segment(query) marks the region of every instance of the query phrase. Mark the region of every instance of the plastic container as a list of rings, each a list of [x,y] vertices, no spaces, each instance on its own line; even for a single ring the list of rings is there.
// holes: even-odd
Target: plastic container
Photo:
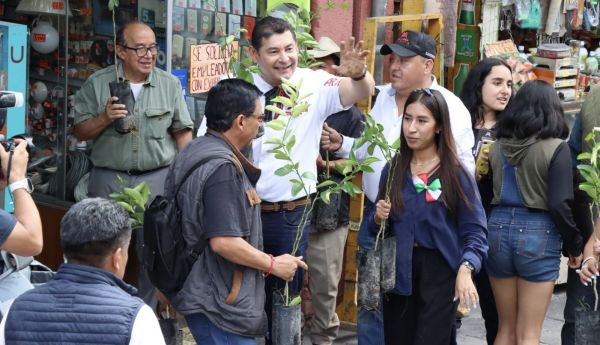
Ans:
[[[525,53],[525,47],[522,45],[520,45],[518,46],[519,56],[526,61],[528,60],[528,54]]]
[[[593,75],[597,74],[599,66],[596,54],[593,50],[586,61],[586,72],[591,75]]]
[[[587,57],[588,57],[588,50],[585,48],[584,43],[585,42],[581,42],[581,47],[579,53],[579,65],[581,70],[585,69]]]

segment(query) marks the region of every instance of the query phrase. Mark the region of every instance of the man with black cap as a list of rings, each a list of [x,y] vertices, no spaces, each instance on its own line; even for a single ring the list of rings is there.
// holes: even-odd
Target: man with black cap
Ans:
[[[475,167],[474,160],[471,152],[474,142],[470,114],[458,97],[448,90],[438,84],[433,74],[434,61],[437,51],[434,39],[423,33],[411,31],[403,31],[395,43],[383,45],[380,52],[383,55],[390,55],[389,78],[391,83],[381,88],[370,114],[374,120],[384,126],[384,134],[390,144],[397,140],[400,135],[404,105],[410,93],[414,90],[420,88],[428,88],[440,91],[446,100],[450,112],[451,128],[456,145],[459,159],[466,169],[474,173]],[[381,312],[359,309],[357,326],[359,345],[372,344],[383,345],[383,325]],[[375,172],[363,174],[363,190],[366,195],[364,217],[369,217],[374,210],[374,201],[376,201],[381,172],[386,162],[380,150],[375,150],[373,154],[381,160],[370,165]],[[348,154],[353,145],[353,138],[342,137],[334,131],[330,130],[323,135],[322,142],[329,144],[328,149],[344,156]],[[373,247],[374,238],[370,235],[365,226],[361,226],[358,239],[359,253]],[[364,159],[368,156],[366,145],[358,149],[356,155],[359,160]]]

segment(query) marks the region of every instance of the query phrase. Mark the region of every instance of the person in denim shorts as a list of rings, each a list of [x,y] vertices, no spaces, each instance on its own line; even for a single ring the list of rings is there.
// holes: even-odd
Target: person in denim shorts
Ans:
[[[583,240],[575,224],[569,205],[573,198],[573,187],[571,183],[556,183],[560,181],[572,181],[569,147],[564,141],[568,133],[559,99],[554,89],[544,81],[530,81],[523,86],[499,118],[497,140],[489,154],[491,180],[493,184],[493,207],[488,222],[488,236],[489,250],[486,265],[498,309],[499,327],[495,345],[538,344],[542,325],[559,271],[561,243],[564,255],[569,256],[569,266],[580,266]]]

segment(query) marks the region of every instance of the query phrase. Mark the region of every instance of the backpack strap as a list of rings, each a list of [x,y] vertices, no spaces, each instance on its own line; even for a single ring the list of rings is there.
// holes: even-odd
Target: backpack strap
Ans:
[[[189,177],[197,168],[203,164],[204,164],[213,159],[220,158],[230,159],[227,157],[220,155],[212,155],[206,157],[202,159],[196,163],[189,169],[186,172],[183,177],[176,186],[173,196],[175,199],[176,204],[178,202],[177,201],[176,197],[179,192],[179,191],[185,182]]]
[[[225,160],[230,160],[231,158],[227,156],[214,154],[214,155],[208,156],[195,163],[191,168],[187,170],[183,177],[176,186],[175,191],[172,197],[175,202],[175,205],[178,210],[180,210],[177,196],[181,188],[185,182],[190,176],[197,168],[211,160],[221,158]],[[204,241],[200,241],[194,246],[193,246],[189,252],[189,256],[195,261],[202,252],[206,244]]]

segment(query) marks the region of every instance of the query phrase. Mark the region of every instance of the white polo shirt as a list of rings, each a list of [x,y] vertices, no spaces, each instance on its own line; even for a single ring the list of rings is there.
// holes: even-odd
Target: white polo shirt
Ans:
[[[299,169],[300,173],[311,172],[315,177],[317,173],[316,160],[319,153],[320,137],[324,121],[330,115],[346,109],[341,103],[339,93],[339,83],[342,79],[321,70],[315,71],[303,68],[297,68],[290,80],[297,85],[302,79],[302,85],[299,92],[300,96],[310,94],[304,101],[310,104],[307,111],[292,119],[288,116],[278,118],[290,122],[289,129],[296,138],[296,142],[291,152],[292,161],[299,163]],[[265,125],[265,134],[260,138],[253,140],[253,156],[254,164],[260,168],[262,172],[256,187],[258,194],[263,201],[271,202],[288,201],[306,196],[304,190],[292,197],[292,184],[289,179],[298,178],[291,173],[286,176],[276,176],[275,171],[287,163],[274,157],[274,154],[268,152],[274,145],[264,143],[271,138],[282,138],[284,131],[275,131]],[[259,74],[253,74],[254,83],[263,94],[273,88]],[[316,192],[316,181],[305,179],[310,194]],[[264,95],[261,99],[263,106],[265,103]]]
[[[443,95],[448,105],[453,136],[457,146],[458,158],[468,171],[474,174],[475,166],[472,150],[474,143],[470,114],[460,99],[451,92],[438,84],[434,77],[430,88],[437,90]],[[402,124],[402,116],[399,112],[395,98],[395,89],[390,85],[385,85],[380,91],[370,113],[374,120],[384,126],[384,135],[390,145],[399,138]],[[363,174],[363,191],[371,202],[375,202],[378,194],[381,173],[386,163],[383,154],[380,149],[376,148],[372,156],[378,157],[381,161],[370,164],[375,172]],[[347,157],[354,143],[354,138],[344,137],[343,145],[337,154]],[[361,161],[368,157],[367,144],[356,150],[356,158]]]

